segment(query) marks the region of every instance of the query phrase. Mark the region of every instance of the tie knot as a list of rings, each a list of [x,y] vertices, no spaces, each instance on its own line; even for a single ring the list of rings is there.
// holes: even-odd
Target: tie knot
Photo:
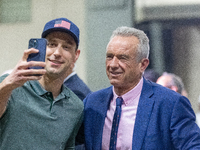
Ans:
[[[116,101],[116,105],[118,106],[122,106],[121,105],[123,101],[122,97],[117,97]]]

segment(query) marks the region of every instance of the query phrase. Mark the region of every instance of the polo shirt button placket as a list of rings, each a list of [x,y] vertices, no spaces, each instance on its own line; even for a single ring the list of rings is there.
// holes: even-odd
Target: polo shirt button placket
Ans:
[[[51,102],[50,111],[52,109],[54,98],[53,100],[53,96],[51,92],[47,92],[46,95],[47,95],[47,99]]]

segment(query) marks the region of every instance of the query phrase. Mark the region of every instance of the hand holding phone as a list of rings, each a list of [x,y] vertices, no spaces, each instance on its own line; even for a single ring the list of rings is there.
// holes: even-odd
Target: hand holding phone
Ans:
[[[46,50],[47,40],[44,38],[33,38],[29,40],[28,48],[31,49],[29,48],[34,48],[39,50],[39,52],[38,53],[34,53],[30,54],[27,60],[28,61],[41,61],[45,62]],[[30,69],[43,69],[43,67],[37,66],[33,66],[35,67],[30,67]]]

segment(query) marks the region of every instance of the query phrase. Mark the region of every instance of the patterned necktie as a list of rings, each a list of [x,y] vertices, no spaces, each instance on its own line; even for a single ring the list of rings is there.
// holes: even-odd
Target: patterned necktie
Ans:
[[[118,97],[116,100],[116,108],[113,119],[111,134],[110,141],[110,146],[109,150],[116,150],[117,135],[119,122],[121,114],[121,106],[123,101],[122,97]]]

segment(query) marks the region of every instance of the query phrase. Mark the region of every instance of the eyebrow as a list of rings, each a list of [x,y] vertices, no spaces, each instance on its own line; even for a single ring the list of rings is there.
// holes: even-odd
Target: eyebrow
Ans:
[[[119,54],[115,55],[112,53],[106,53],[106,57],[109,56],[117,56],[115,57],[120,58],[124,57],[122,58],[128,58],[126,59],[130,58],[130,56],[126,54]]]
[[[58,39],[56,38],[55,38],[48,39],[48,42],[58,42],[60,40],[65,42],[62,44],[68,44],[73,45],[73,42],[68,39],[63,40],[63,39],[56,40]]]

